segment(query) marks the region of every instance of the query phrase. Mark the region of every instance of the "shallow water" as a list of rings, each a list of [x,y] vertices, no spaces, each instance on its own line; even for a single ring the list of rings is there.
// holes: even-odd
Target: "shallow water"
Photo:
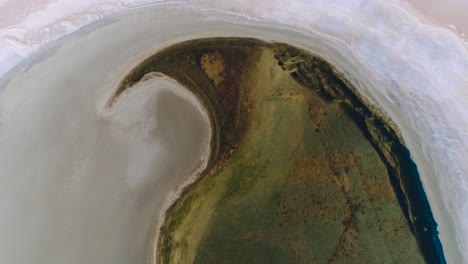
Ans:
[[[0,263],[143,263],[147,260],[149,246],[154,234],[153,229],[160,212],[174,196],[177,187],[193,173],[204,166],[208,154],[210,131],[207,115],[195,98],[179,84],[167,78],[154,77],[120,96],[110,108],[101,108],[99,100],[111,98],[104,92],[109,79],[116,71],[113,67],[121,58],[101,58],[107,53],[101,50],[100,55],[80,57],[87,50],[92,53],[100,48],[80,43],[82,53],[76,54],[73,49],[62,49],[42,63],[36,65],[14,82],[4,95],[6,118],[0,135],[1,199],[0,229],[3,237],[0,242]],[[110,44],[103,41],[103,48]]]

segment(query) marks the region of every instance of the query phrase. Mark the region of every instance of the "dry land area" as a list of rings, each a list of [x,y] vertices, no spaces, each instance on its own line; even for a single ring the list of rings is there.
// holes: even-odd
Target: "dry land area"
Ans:
[[[160,72],[174,78],[194,93],[208,110],[213,128],[212,152],[210,160],[200,179],[185,189],[180,198],[168,209],[158,237],[158,263],[443,263],[434,221],[420,184],[417,171],[392,124],[363,101],[334,68],[319,58],[288,45],[267,43],[251,39],[214,38],[185,42],[168,48],[149,58],[137,67],[124,79],[116,96],[143,78],[146,73]]]

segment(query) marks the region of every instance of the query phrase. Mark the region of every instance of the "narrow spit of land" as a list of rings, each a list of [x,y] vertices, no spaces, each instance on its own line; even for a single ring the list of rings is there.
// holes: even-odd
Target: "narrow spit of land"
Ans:
[[[369,106],[329,64],[317,57],[285,44],[273,44],[251,39],[227,38],[216,38],[188,41],[168,48],[149,58],[133,70],[123,81],[116,96],[151,72],[160,72],[177,80],[196,95],[208,110],[214,132],[210,161],[199,180],[185,189],[181,196],[168,210],[158,238],[158,262],[165,263],[440,263],[444,261],[434,222],[415,167],[390,121]]]

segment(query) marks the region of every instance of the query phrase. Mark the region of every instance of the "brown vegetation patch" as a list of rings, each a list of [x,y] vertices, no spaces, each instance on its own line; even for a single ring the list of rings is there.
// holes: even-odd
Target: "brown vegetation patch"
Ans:
[[[210,79],[213,81],[216,87],[224,80],[224,75],[225,65],[224,60],[221,54],[217,52],[213,52],[215,53],[206,53],[202,55],[200,62],[200,64],[202,68],[208,77]]]

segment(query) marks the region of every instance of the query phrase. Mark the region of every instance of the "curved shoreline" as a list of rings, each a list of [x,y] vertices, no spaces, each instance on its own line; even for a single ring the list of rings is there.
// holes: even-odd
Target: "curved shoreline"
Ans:
[[[157,238],[159,233],[159,229],[163,222],[166,212],[182,194],[185,188],[196,182],[200,175],[203,175],[211,159],[213,151],[212,152],[211,146],[217,144],[211,144],[214,138],[212,130],[213,128],[211,120],[209,117],[210,114],[207,110],[206,106],[202,105],[203,100],[201,100],[195,96],[195,98],[190,98],[176,90],[175,92],[180,96],[185,99],[192,101],[191,103],[196,107],[207,117],[209,126],[209,143],[205,153],[204,152],[205,158],[202,158],[199,166],[195,168],[193,172],[185,179],[172,191],[168,195],[160,211],[154,211],[153,219],[157,219],[153,232],[152,237]],[[160,81],[174,83],[178,86],[180,86],[188,92],[194,95],[194,93],[175,80],[163,74],[151,72],[143,76],[139,81],[131,84],[137,86],[149,81],[149,82]],[[104,111],[110,111],[119,100],[124,91],[121,89],[119,93],[115,92],[106,103]],[[150,254],[148,257],[148,263],[156,263],[155,250],[150,250]],[[150,242],[150,247],[156,249],[156,239],[152,239]],[[133,89],[143,88],[141,86]],[[130,86],[126,88],[134,88]]]
[[[451,221],[453,220],[456,223],[457,219],[455,218],[463,214],[453,216],[454,220],[450,216],[449,218],[447,212],[446,214],[445,209],[439,211],[443,213],[438,213],[440,214],[437,216],[441,218],[437,221],[443,221],[441,220],[445,219],[443,223],[447,225],[450,224],[450,228],[445,228],[445,225],[444,228],[444,233],[449,239],[454,237],[455,233],[452,234],[451,229],[457,230],[459,227],[458,223],[455,228]],[[437,178],[434,182],[433,180],[435,179],[432,179],[430,173],[422,173],[422,176],[427,176],[425,179],[425,184],[426,184],[430,187],[435,187],[432,185],[437,185]],[[412,154],[418,154],[419,158],[418,165],[420,161],[423,165],[424,164],[425,158],[423,155],[428,153],[418,151],[418,152],[412,150]],[[435,200],[440,200],[440,199],[444,200],[446,198],[437,193],[437,192],[432,194],[428,192],[428,195],[431,195],[431,199]],[[447,245],[451,245],[451,249],[455,251],[457,251],[457,247],[455,242],[452,243],[454,244],[449,244],[453,242],[451,242],[446,239]],[[418,144],[418,142],[411,142],[411,144],[410,145],[414,148],[418,148],[414,146]],[[438,175],[440,174],[437,174],[433,177],[438,176],[441,180],[446,181],[445,179],[441,177],[444,174]],[[411,131],[411,128],[404,128],[406,129],[406,133],[410,133],[407,131]],[[405,122],[407,121],[401,120],[394,119],[396,120],[394,121]],[[434,202],[434,205],[436,205],[437,201],[433,201],[431,200],[431,203]],[[448,212],[452,212],[454,211],[449,208]],[[442,168],[441,171],[446,171],[445,168]],[[445,188],[444,191],[448,190],[450,188]],[[459,234],[463,234],[462,230]],[[428,137],[421,136],[421,137],[426,138]],[[456,252],[456,254],[459,254],[460,252]],[[446,176],[450,176],[450,172],[449,174]],[[444,217],[447,216],[446,220]],[[424,127],[422,128],[428,128],[426,127],[428,126]],[[411,138],[409,137],[404,137],[407,138]],[[446,180],[449,181],[450,179]],[[436,165],[433,166],[436,167]],[[462,229],[462,227],[459,228]],[[463,238],[463,236],[460,237]],[[60,42],[63,43],[65,42]],[[374,87],[377,88],[379,87]],[[398,123],[401,124],[403,123]],[[431,165],[433,164],[428,164]],[[426,166],[429,167],[431,166]]]
[[[156,61],[165,54],[184,46],[197,45],[198,42],[227,41],[231,40],[253,42],[259,45],[267,45],[275,47],[278,51],[276,58],[284,70],[290,71],[293,77],[305,87],[312,87],[311,80],[308,76],[308,65],[320,63],[334,76],[338,76],[338,80],[334,80],[342,83],[338,89],[332,89],[317,91],[330,100],[340,100],[341,104],[345,107],[384,161],[385,161],[393,186],[412,231],[418,238],[419,243],[428,263],[445,263],[442,246],[438,238],[437,225],[433,217],[427,200],[425,196],[416,166],[410,159],[409,151],[405,148],[399,131],[391,119],[366,100],[362,98],[344,77],[325,61],[307,52],[299,50],[285,44],[271,44],[261,41],[249,39],[225,38],[212,38],[208,39],[199,39],[183,42],[167,48],[148,58],[132,70],[121,83],[116,93],[116,97],[124,90],[129,88],[146,73],[161,69],[154,67]],[[219,158],[220,150],[220,137],[221,125],[216,117],[221,116],[219,112],[213,111],[216,107],[211,104],[208,95],[189,78],[184,77],[183,72],[171,72],[173,78],[177,78],[179,82],[196,95],[209,114],[212,131],[211,150],[216,150],[210,157],[209,161],[196,180],[180,188],[179,195],[164,213],[164,218],[177,203],[181,196],[188,192],[194,185],[210,171]],[[157,244],[161,243],[161,237],[155,237]],[[326,85],[322,87],[332,87]],[[159,246],[158,251],[162,250]],[[294,62],[290,62],[291,58]]]
[[[93,23],[98,22],[103,19],[116,18],[134,11],[138,9],[158,7],[164,5],[178,5],[184,8],[188,5],[192,8],[197,8],[193,4],[189,4],[185,2],[160,2],[150,3],[146,1],[141,2],[129,0],[119,1],[126,4],[119,6],[114,6],[107,4],[99,3],[95,5],[99,9],[88,9],[87,12],[77,12],[73,13],[73,9],[68,9],[65,18],[47,16],[51,13],[56,13],[50,10],[50,5],[45,5],[45,8],[36,10],[32,14],[38,14],[43,17],[53,18],[41,27],[34,28],[30,27],[21,28],[22,25],[4,24],[2,29],[0,29],[0,35],[4,36],[8,47],[11,48],[5,56],[11,60],[11,64],[0,69],[0,73],[6,73],[24,60],[26,56],[23,54],[32,54],[36,50],[44,47],[63,37],[73,33]],[[418,8],[407,2],[402,2],[394,0],[386,1],[379,1],[381,5],[402,10],[411,16],[416,18],[421,26],[446,31],[457,36],[460,40],[460,42],[468,53],[468,37],[456,27],[456,29],[420,11]],[[69,23],[63,23],[64,21],[69,22],[71,18],[77,24],[71,27]],[[51,34],[39,34],[45,31],[50,32],[56,32],[57,35]],[[17,9],[14,3],[10,8]],[[227,12],[220,8],[218,12]],[[22,33],[20,38],[18,31]],[[237,11],[230,11],[231,14]]]
[[[365,82],[365,95],[388,112],[401,127],[409,148],[420,167],[423,182],[434,213],[440,225],[441,232],[440,236],[444,243],[447,256],[452,262],[463,261],[465,249],[465,227],[461,224],[466,212],[457,209],[462,208],[466,199],[453,201],[444,194],[452,192],[464,197],[466,193],[460,188],[465,182],[464,170],[466,163],[453,153],[460,153],[460,146],[466,145],[461,133],[454,128],[459,127],[459,120],[463,120],[462,107],[452,107],[451,103],[462,103],[466,100],[459,96],[456,101],[454,96],[445,96],[446,88],[458,89],[454,91],[455,97],[460,94],[462,88],[456,74],[439,61],[427,57],[426,65],[433,63],[445,69],[440,73],[428,68],[421,69],[423,74],[436,77],[447,77],[443,87],[438,83],[428,83],[417,71],[415,84],[397,76],[390,75],[397,64],[409,64],[409,70],[417,68],[420,63],[412,58],[424,59],[424,51],[414,50],[415,54],[401,60],[387,62],[390,69],[378,72],[370,66],[375,59],[369,57],[359,52],[349,51],[350,47],[343,47],[343,53],[350,56],[350,61],[358,63],[361,70],[351,68],[352,76],[360,76],[360,80],[352,80],[353,84],[360,87],[359,82],[365,80],[366,70],[372,77],[370,83]],[[236,24],[248,24],[244,29],[248,32],[249,27],[262,26],[270,30],[284,31],[289,30],[299,31],[302,36],[317,40],[319,36],[325,39],[321,45],[331,45],[332,49],[325,48],[326,59],[333,57],[336,63],[341,60],[332,54],[340,41],[349,46],[352,41],[353,32],[346,29],[339,31],[345,35],[334,40],[328,39],[338,32],[328,28],[319,28],[327,21],[305,21],[301,25],[294,17],[293,10],[286,10],[282,15],[290,20],[280,21],[272,19],[268,12],[263,16],[257,12],[249,13],[244,9],[223,4],[219,5],[209,4],[201,6],[192,5],[188,6],[180,3],[164,3],[157,6],[148,5],[148,8],[163,15],[158,18],[164,21],[168,20],[160,10],[183,10],[183,16],[192,13],[214,17],[214,20]],[[395,22],[412,28],[444,54],[458,53],[461,60],[467,57],[467,42],[450,28],[433,25],[423,17],[392,2],[379,1],[379,3],[371,5],[372,9],[376,7],[400,18],[392,22],[382,21],[386,24],[382,31],[391,30],[397,27]],[[418,102],[408,99],[397,99],[408,114],[399,112],[389,105],[386,97],[388,93],[399,98],[408,93],[418,92],[422,86],[429,86],[430,93],[441,93],[448,104],[437,100],[437,95],[428,95],[422,98],[422,103],[434,108],[436,115],[440,113],[441,118],[428,119],[428,115],[423,115],[421,120],[411,113],[423,112]],[[137,13],[146,13],[141,10],[124,10],[123,9],[85,27],[82,23],[76,28],[67,28],[66,35],[83,25],[80,31],[51,43],[59,36],[55,36],[45,41],[32,41],[36,44],[58,47],[74,36],[80,36],[84,32],[89,32],[129,16],[133,16]],[[27,61],[19,62],[23,60],[22,53],[31,54],[34,48],[27,43],[16,54],[20,58],[8,57],[16,68],[5,75],[1,82],[5,84],[17,69],[19,71],[29,65]],[[237,31],[221,31],[221,35],[253,36],[265,37],[274,36],[257,28],[253,33],[242,34]],[[386,51],[380,54],[386,59],[391,59],[390,51],[399,52],[393,49],[383,49],[382,43],[376,43],[379,51]],[[295,44],[318,52],[322,47],[311,46],[295,38]],[[46,35],[37,34],[35,29],[25,33],[24,38],[28,40]],[[419,42],[409,35],[405,35],[407,44],[413,48]],[[391,92],[391,85],[387,85],[386,81],[398,81],[397,93]],[[344,14],[336,16],[345,18],[354,11],[346,9]],[[196,36],[184,31],[182,40]],[[432,135],[430,131],[434,129],[442,129],[442,134]],[[459,73],[463,74],[466,70],[458,61],[454,63],[460,66]],[[462,144],[444,145],[447,140],[459,142]],[[211,36],[198,28],[198,36]],[[344,60],[343,65],[336,64],[342,71],[348,61]],[[343,19],[343,26],[354,25]],[[335,6],[324,4],[324,9]],[[383,89],[383,93],[378,90],[380,85]],[[358,32],[356,36],[362,36],[362,32]],[[449,156],[448,165],[444,162]],[[462,82],[466,79],[458,76]],[[367,32],[375,37],[374,32]],[[52,23],[55,27],[60,23]],[[364,56],[356,58],[356,54]],[[450,55],[446,60],[453,59]],[[320,15],[324,10],[318,10]],[[370,29],[377,28],[373,25]],[[397,52],[392,56],[398,56]],[[12,68],[8,67],[5,72]],[[370,14],[366,12],[365,17]],[[157,49],[161,48],[158,44]]]
[[[417,237],[422,249],[428,263],[446,263],[443,252],[443,248],[438,236],[437,224],[434,218],[420,179],[416,164],[411,160],[409,151],[405,146],[398,128],[388,116],[360,95],[352,85],[336,69],[321,58],[316,58],[322,63],[330,67],[330,71],[342,81],[344,85],[340,87],[342,91],[332,89],[319,91],[325,93],[333,100],[341,100],[353,118],[386,164],[392,184],[397,195],[398,199],[413,233]],[[299,51],[298,54],[294,54],[292,57],[297,60],[296,56],[303,57],[304,62],[295,63],[294,67],[299,70],[293,73],[295,79],[307,87],[313,87],[310,82],[313,80],[307,78],[308,70],[306,65],[308,60],[306,51]]]

